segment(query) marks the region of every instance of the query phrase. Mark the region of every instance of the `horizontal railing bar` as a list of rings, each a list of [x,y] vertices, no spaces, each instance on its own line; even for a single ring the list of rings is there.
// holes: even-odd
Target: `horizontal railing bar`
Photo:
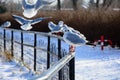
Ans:
[[[50,80],[51,78],[52,77],[60,70],[75,56],[75,52],[73,53],[71,53],[67,55],[61,59],[57,62],[51,67],[46,71],[44,72],[39,76],[34,77],[28,80]]]
[[[36,46],[36,47],[29,45],[31,46],[24,44],[22,45],[25,46],[26,46],[34,48],[38,50],[38,49],[46,52],[55,56],[58,56],[56,55],[50,51],[47,51],[47,49],[39,48]],[[20,44],[22,43],[15,41],[15,43]]]
[[[63,41],[64,41],[62,37],[54,35],[52,35],[46,32],[45,34],[45,32],[41,32],[31,31],[20,30],[8,28],[2,28],[2,29],[14,31],[17,31],[25,33],[33,33],[39,35],[46,36],[46,37],[50,36],[51,37],[55,37]],[[13,33],[14,33],[14,32],[13,31]]]
[[[44,51],[48,52],[50,54],[54,54],[55,56],[55,54],[49,51],[46,50],[48,49],[44,49],[36,46],[35,48],[34,46],[27,44],[23,44],[23,46],[27,46],[30,47]],[[21,44],[23,43],[13,40],[13,43]],[[12,40],[4,39],[7,41],[11,41]],[[0,39],[1,39],[1,38],[0,37]],[[1,44],[1,46],[2,46],[2,45]]]

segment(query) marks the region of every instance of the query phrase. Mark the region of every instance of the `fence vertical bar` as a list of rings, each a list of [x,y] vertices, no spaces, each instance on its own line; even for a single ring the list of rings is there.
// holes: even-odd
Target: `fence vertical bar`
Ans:
[[[13,45],[13,31],[11,31],[11,55],[14,56],[13,51],[14,50],[13,47],[14,43]]]
[[[34,71],[36,71],[36,46],[37,38],[35,32],[34,34]]]
[[[4,46],[4,53],[6,49],[6,32],[5,28],[3,33],[5,34],[3,34]]]
[[[70,60],[69,65],[69,76],[70,80],[75,80],[75,56],[74,58]]]
[[[61,52],[61,41],[62,40],[58,39],[58,59],[59,61],[62,57]],[[62,68],[59,72],[59,80],[63,80],[62,74],[63,76],[62,72]]]
[[[23,32],[21,32],[21,59],[23,62]]]
[[[48,36],[48,40],[47,51],[47,69],[50,68],[50,52],[49,54],[50,50],[50,36]]]

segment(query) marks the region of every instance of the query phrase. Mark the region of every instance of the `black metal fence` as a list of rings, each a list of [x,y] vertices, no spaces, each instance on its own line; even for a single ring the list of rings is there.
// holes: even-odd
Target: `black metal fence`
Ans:
[[[33,71],[34,71],[40,74],[49,68],[59,60],[66,55],[69,54],[69,45],[65,43],[62,39],[62,38],[57,37],[52,35],[50,35],[47,33],[36,32],[30,31],[24,31],[12,29],[4,28],[0,28],[0,49],[2,52],[7,51],[9,51],[11,54],[15,59],[15,60],[24,62],[24,63],[27,67]],[[74,61],[74,57],[70,62],[65,65],[56,75],[57,76],[53,77],[53,80],[75,80],[75,72]]]

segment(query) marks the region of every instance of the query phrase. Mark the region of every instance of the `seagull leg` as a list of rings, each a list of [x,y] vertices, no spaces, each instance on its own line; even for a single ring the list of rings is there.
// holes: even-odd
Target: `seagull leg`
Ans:
[[[61,32],[53,32],[52,34],[59,36],[62,36],[64,34]]]
[[[70,46],[70,52],[75,52],[75,46],[71,45]]]

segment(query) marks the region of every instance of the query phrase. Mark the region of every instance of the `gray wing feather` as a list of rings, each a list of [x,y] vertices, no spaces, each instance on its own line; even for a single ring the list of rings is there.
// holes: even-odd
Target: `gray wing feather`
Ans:
[[[57,25],[52,22],[50,22],[49,21],[48,26],[51,31],[53,31]]]
[[[30,9],[35,7],[35,4],[30,4],[28,3],[24,0],[22,0],[22,5],[23,9]]]
[[[43,20],[47,19],[45,18],[38,18],[31,21],[32,26],[33,25],[42,21]]]
[[[20,16],[14,15],[12,15],[14,19],[22,25],[27,22],[27,20]]]
[[[45,5],[50,4],[56,1],[57,0],[37,0],[35,7],[37,9],[41,8],[39,7]]]
[[[87,41],[85,40],[84,39],[79,37],[78,35],[72,34],[70,33],[69,35],[68,33],[66,39],[70,41],[71,43],[78,44],[85,43]]]

